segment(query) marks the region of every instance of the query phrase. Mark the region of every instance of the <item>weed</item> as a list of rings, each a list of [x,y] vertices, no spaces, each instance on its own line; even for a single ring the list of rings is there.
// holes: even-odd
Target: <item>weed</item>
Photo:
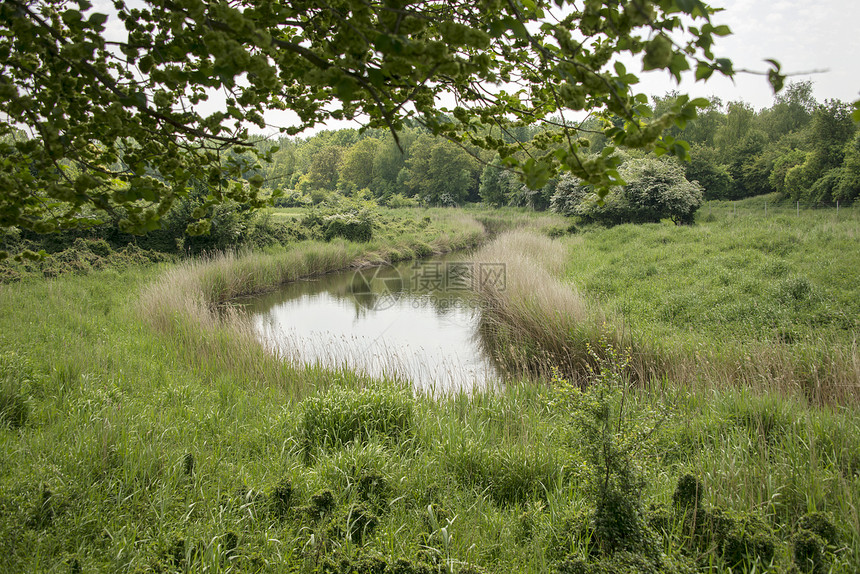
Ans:
[[[302,415],[301,431],[305,452],[309,455],[319,449],[333,449],[355,442],[362,442],[374,437],[380,437],[396,444],[410,441],[414,435],[413,404],[411,397],[401,391],[367,387],[357,391],[344,388],[334,387],[322,395],[311,397],[301,403],[300,408]]]
[[[830,515],[823,512],[817,511],[806,514],[800,518],[797,524],[798,530],[806,530],[815,534],[826,544],[832,547],[836,547],[839,542],[839,535]]]
[[[308,509],[308,514],[315,520],[319,520],[332,512],[336,505],[335,498],[330,490],[324,489],[312,495]]]
[[[270,506],[274,514],[279,517],[285,516],[290,509],[293,503],[293,487],[291,481],[285,478],[280,481],[277,485],[273,487],[269,495]]]
[[[675,506],[684,512],[691,511],[695,512],[696,509],[700,508],[702,504],[703,488],[701,483],[697,478],[690,474],[686,474],[679,478],[676,489],[673,494],[673,501]]]
[[[824,542],[817,534],[808,530],[801,529],[795,535],[793,539],[793,556],[795,564],[797,565],[801,572],[807,572],[816,574],[826,572],[829,565],[824,552]]]
[[[183,457],[182,463],[182,467],[183,473],[187,476],[191,476],[194,472],[195,465],[195,461],[194,457],[192,453],[186,453]]]
[[[31,394],[34,390],[35,380],[32,367],[27,359],[13,352],[0,353],[0,429],[4,426],[13,429],[17,429],[26,425],[31,412],[30,399]]]

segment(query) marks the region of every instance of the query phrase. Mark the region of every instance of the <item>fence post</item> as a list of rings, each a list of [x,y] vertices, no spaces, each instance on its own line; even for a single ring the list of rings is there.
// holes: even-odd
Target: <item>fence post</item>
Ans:
[[[798,217],[799,215],[799,202],[798,200],[797,204],[796,213]]]

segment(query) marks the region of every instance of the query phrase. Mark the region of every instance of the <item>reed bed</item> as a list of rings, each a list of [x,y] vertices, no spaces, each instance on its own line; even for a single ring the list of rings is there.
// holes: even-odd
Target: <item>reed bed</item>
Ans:
[[[612,329],[602,311],[587,301],[573,285],[565,285],[557,278],[565,266],[567,251],[563,243],[526,231],[518,230],[505,233],[475,253],[473,259],[479,265],[504,265],[504,284],[479,278],[478,288],[485,304],[481,320],[481,330],[490,355],[511,374],[527,373],[546,378],[554,368],[559,368],[569,376],[579,378],[586,376],[594,360],[589,350],[599,350],[603,342],[620,344],[620,329]]]

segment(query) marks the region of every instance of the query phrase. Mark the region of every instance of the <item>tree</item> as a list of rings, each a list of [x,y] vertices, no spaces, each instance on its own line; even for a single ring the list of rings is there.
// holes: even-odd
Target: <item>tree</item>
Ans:
[[[719,163],[716,152],[712,147],[693,146],[691,153],[691,161],[685,165],[686,178],[690,181],[696,181],[703,187],[706,199],[726,199],[732,197],[732,191],[734,184],[734,180],[725,165]]]
[[[501,161],[497,158],[491,163],[486,165],[483,170],[480,181],[479,192],[480,197],[483,202],[489,205],[497,207],[504,205],[507,201],[504,188],[503,190],[502,177],[503,171],[500,166]]]
[[[380,143],[379,139],[373,138],[366,138],[359,141],[348,150],[344,156],[341,171],[341,178],[353,184],[358,189],[369,187],[374,179],[374,166],[376,153]]]
[[[798,161],[794,166],[787,170],[784,179],[784,192],[795,200],[826,203],[844,195],[846,173],[839,171],[846,157],[846,152],[851,150],[850,142],[854,135],[856,128],[852,120],[849,106],[843,102],[831,100],[816,108],[806,134],[808,151],[804,154],[802,162]]]
[[[369,127],[398,131],[410,117],[435,134],[498,152],[509,167],[521,171],[530,188],[539,189],[557,169],[570,171],[604,192],[618,180],[611,146],[604,156],[584,161],[575,125],[544,131],[527,143],[533,152],[525,159],[512,155],[525,144],[482,135],[479,125],[521,125],[573,110],[587,109],[622,119],[605,130],[613,145],[655,146],[683,156],[687,150],[672,140],[660,141],[661,132],[675,123],[685,124],[706,101],[678,97],[666,114],[654,119],[643,113],[648,99],[631,91],[637,78],[614,58],[623,51],[641,59],[644,69],[664,69],[676,77],[693,65],[700,80],[716,72],[733,75],[731,62],[712,56],[713,37],[729,34],[728,27],[710,24],[711,9],[699,0],[621,0],[610,2],[460,0],[400,2],[356,0],[290,2],[178,0],[113,1],[114,14],[95,12],[88,0],[6,0],[0,4],[0,138],[21,127],[29,134],[26,141],[0,142],[0,226],[20,226],[43,232],[116,218],[124,230],[139,232],[156,227],[175,199],[188,194],[192,179],[207,185],[211,202],[232,199],[248,205],[261,205],[259,176],[242,185],[246,154],[224,155],[231,146],[249,146],[248,125],[265,126],[264,113],[272,109],[291,109],[299,119],[283,132],[292,135],[326,120],[362,118]],[[217,92],[225,101],[209,114],[201,104]],[[454,93],[457,104],[447,109],[437,103],[442,93]],[[126,33],[109,38],[105,28],[120,22]],[[547,9],[556,4],[566,16],[549,19]]]
[[[763,126],[766,132],[773,140],[790,133],[799,131],[808,125],[818,104],[813,95],[813,85],[811,81],[791,83],[782,94],[777,95],[774,106],[768,112],[763,119]]]
[[[374,159],[373,168],[374,178],[371,188],[376,195],[383,196],[407,192],[406,188],[403,184],[407,177],[399,178],[400,172],[405,169],[406,163],[412,144],[418,136],[416,130],[407,129],[398,133],[398,141],[390,134],[386,134],[377,149]]]
[[[703,190],[699,184],[687,180],[680,165],[674,161],[665,161],[651,158],[633,159],[625,165],[622,171],[622,177],[628,182],[623,188],[623,195],[630,207],[630,220],[634,222],[657,222],[664,218],[670,218],[677,224],[691,224],[695,212],[703,203]]]
[[[471,188],[475,183],[472,173],[475,167],[473,159],[461,148],[446,140],[425,135],[418,138],[413,145],[413,152],[407,163],[409,171],[409,178],[406,183],[425,203],[437,205],[456,205],[465,201]]]
[[[329,145],[322,148],[313,155],[311,165],[307,175],[312,184],[317,188],[329,191],[335,190],[340,176],[343,148],[339,146]]]

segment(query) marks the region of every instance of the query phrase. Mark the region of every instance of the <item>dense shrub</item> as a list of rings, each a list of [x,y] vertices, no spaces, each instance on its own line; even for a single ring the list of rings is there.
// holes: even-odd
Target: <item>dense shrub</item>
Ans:
[[[584,221],[613,225],[624,223],[635,223],[658,222],[666,217],[678,224],[689,224],[693,222],[695,212],[702,204],[704,195],[701,185],[687,180],[681,167],[676,162],[650,158],[630,159],[619,171],[627,185],[614,189],[601,201],[593,193],[591,187],[574,178],[562,178],[556,188],[551,204],[554,211],[567,215],[577,215]]]
[[[718,161],[716,150],[709,147],[699,146],[691,151],[691,161],[685,165],[686,178],[692,182],[697,182],[703,187],[705,199],[729,199],[732,195],[734,181],[727,167]]]
[[[339,237],[352,241],[365,242],[369,241],[372,237],[374,225],[378,223],[377,205],[374,201],[351,198],[337,197],[316,208],[309,211],[302,220],[302,224],[310,236],[329,241],[334,238]]]

